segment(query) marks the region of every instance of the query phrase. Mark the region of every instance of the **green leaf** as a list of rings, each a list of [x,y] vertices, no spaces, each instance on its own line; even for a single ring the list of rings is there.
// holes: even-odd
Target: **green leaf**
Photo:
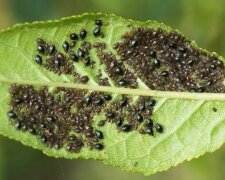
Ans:
[[[147,74],[141,75],[134,65],[128,61],[121,61],[123,66],[130,72],[133,79],[137,78],[137,83],[138,87],[132,87],[132,82],[126,87],[119,87],[116,78],[110,76],[110,69],[106,69],[108,60],[100,63],[100,57],[95,47],[90,50],[90,57],[95,63],[93,68],[87,67],[81,61],[72,63],[77,73],[82,76],[86,75],[90,78],[87,84],[80,84],[80,79],[64,71],[61,75],[54,73],[54,68],[45,69],[45,66],[41,66],[34,62],[34,58],[37,53],[36,48],[36,38],[42,37],[46,42],[55,44],[59,51],[63,52],[61,45],[65,40],[69,40],[68,35],[74,32],[79,33],[81,29],[85,28],[88,33],[85,40],[93,45],[95,42],[106,43],[106,49],[100,52],[112,52],[118,59],[122,57],[120,51],[113,46],[118,43],[122,43],[126,41],[124,34],[128,33],[132,34],[133,29],[140,28],[153,30],[162,29],[164,33],[176,32],[179,36],[179,32],[163,24],[153,21],[141,22],[124,19],[113,15],[95,14],[84,14],[84,15],[62,19],[58,21],[40,22],[29,24],[16,25],[15,27],[0,32],[0,102],[1,106],[0,111],[0,134],[19,141],[24,144],[40,150],[47,155],[55,157],[60,157],[72,159],[76,158],[93,159],[100,160],[107,164],[119,167],[123,170],[128,171],[136,171],[148,175],[155,173],[159,171],[163,171],[184,161],[199,157],[205,153],[214,151],[220,147],[225,141],[224,121],[225,117],[224,86],[223,82],[224,76],[224,69],[223,64],[218,65],[217,69],[219,74],[209,76],[216,80],[215,84],[205,89],[206,93],[190,93],[186,86],[178,85],[179,92],[175,91],[172,87],[169,80],[163,85],[156,85],[148,82],[155,80],[146,78],[149,73],[158,73],[164,69],[149,70]],[[109,93],[114,97],[111,101],[107,103],[99,109],[93,106],[91,108],[97,112],[91,112],[95,115],[90,121],[95,129],[100,129],[104,135],[104,139],[99,142],[104,143],[104,149],[100,151],[95,149],[91,150],[85,145],[79,153],[73,152],[69,152],[66,148],[66,143],[58,150],[55,148],[47,147],[45,143],[41,143],[40,138],[27,132],[16,130],[14,120],[10,120],[6,115],[12,105],[12,88],[11,84],[15,84],[20,87],[26,85],[32,85],[36,89],[32,91],[38,92],[43,86],[47,86],[50,93],[56,93],[54,95],[63,93],[67,90],[80,90],[80,92],[91,93],[95,92],[102,93]],[[105,112],[116,107],[111,104],[118,103],[123,96],[127,96],[132,107],[140,100],[141,96],[150,97],[156,100],[156,105],[148,116],[152,118],[155,124],[158,123],[163,126],[163,133],[156,132],[154,127],[154,137],[146,134],[140,134],[137,129],[127,133],[119,131],[116,127],[114,123],[107,123],[102,127],[98,127],[99,120],[105,119]],[[207,55],[202,55],[203,59],[209,58],[209,62],[213,59],[217,62],[224,62],[223,58],[218,56],[214,53],[210,54],[204,50],[199,49],[194,42],[186,40],[190,47],[196,48],[202,53]],[[94,23],[97,18],[103,21],[102,31],[105,37],[94,37],[92,33],[95,26]],[[104,78],[108,77],[110,86],[99,86],[100,81],[97,75],[100,68]],[[200,82],[196,75],[201,70],[197,65],[191,67],[191,72],[195,73],[196,82]],[[126,110],[124,114],[124,121],[131,123],[133,117],[128,116],[131,111]],[[53,90],[59,87],[66,88],[60,90],[58,94]],[[63,122],[65,125],[69,124],[69,119],[65,118]],[[122,110],[118,110],[116,115],[121,115]],[[74,49],[80,47],[80,40]],[[44,65],[51,60],[43,60]],[[201,58],[196,55],[192,58],[196,59]],[[135,122],[140,128],[141,124]],[[48,133],[40,129],[40,132]],[[22,114],[22,110],[17,110]],[[148,47],[152,46],[150,42]],[[205,67],[208,63],[203,64]],[[127,77],[126,74],[122,76]],[[27,112],[26,107],[24,111]]]

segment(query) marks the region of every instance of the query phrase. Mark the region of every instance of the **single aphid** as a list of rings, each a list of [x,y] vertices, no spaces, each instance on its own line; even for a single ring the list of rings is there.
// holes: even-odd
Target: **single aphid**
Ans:
[[[44,54],[45,52],[45,47],[42,45],[38,45],[37,50],[39,53]]]
[[[42,65],[42,57],[40,55],[36,55],[35,58],[35,62],[40,65]]]
[[[10,110],[7,114],[9,118],[16,118],[16,116],[15,112],[11,111]]]
[[[62,45],[63,48],[65,52],[69,52],[68,51],[70,47],[69,43],[66,41],[64,41]]]
[[[85,57],[85,54],[84,49],[83,51],[80,47],[77,52],[78,56],[78,57],[83,58]]]
[[[116,120],[115,123],[117,127],[118,127],[122,126],[123,122],[124,121],[120,118]]]
[[[118,81],[118,84],[121,86],[126,86],[127,85],[127,81],[123,79],[122,79]]]
[[[155,127],[157,132],[162,133],[163,131],[163,129],[162,125],[161,125],[157,123],[156,123]]]
[[[102,20],[97,19],[96,21],[95,19],[95,25],[100,26],[102,26],[103,25]]]
[[[49,49],[49,54],[51,55],[55,53],[56,52],[56,48],[55,45],[50,45],[48,51]]]
[[[94,144],[94,148],[98,150],[102,150],[104,148],[103,144],[97,143],[98,144]]]
[[[94,101],[93,103],[96,105],[100,106],[101,105],[104,103],[103,99],[101,97],[97,97]]]
[[[85,84],[89,81],[89,77],[87,76],[82,76],[81,79],[81,83]]]
[[[70,39],[73,40],[78,40],[78,35],[76,33],[72,33],[71,35],[70,33]]]
[[[154,136],[154,132],[152,127],[147,127],[146,129],[146,133],[152,136]]]
[[[87,31],[84,29],[83,28],[80,32],[80,37],[81,39],[85,39],[87,34]]]
[[[111,111],[110,111],[106,113],[106,117],[110,119],[112,119],[116,116],[115,112]]]
[[[121,129],[123,132],[129,132],[131,130],[132,126],[133,125],[127,124],[126,124],[122,126]]]
[[[74,53],[70,55],[70,59],[74,61],[74,62],[78,62],[79,58],[75,53]]]
[[[102,132],[98,130],[96,130],[95,133],[95,137],[99,139],[103,139],[104,137]]]
[[[128,102],[127,98],[122,98],[119,102],[119,106],[122,107],[126,106]]]
[[[143,121],[143,116],[142,115],[138,113],[139,114],[135,114],[134,116],[134,120],[140,123],[141,122]]]
[[[109,94],[104,94],[103,96],[106,101],[110,101],[112,98],[113,97]]]
[[[101,27],[100,26],[96,26],[93,31],[93,35],[96,37],[101,35]]]

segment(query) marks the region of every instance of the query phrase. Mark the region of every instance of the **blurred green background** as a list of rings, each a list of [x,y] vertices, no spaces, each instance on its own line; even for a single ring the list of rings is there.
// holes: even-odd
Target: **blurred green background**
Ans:
[[[150,19],[159,21],[178,29],[189,38],[195,40],[199,46],[218,53],[225,57],[225,0],[129,0],[51,0],[0,0],[0,29],[6,28],[16,23],[29,22],[39,20],[57,19],[62,17],[80,14],[86,12],[98,12],[113,13],[128,18],[139,20],[146,20]],[[207,154],[197,159],[182,164],[165,172],[160,173],[147,177],[137,173],[128,173],[120,171],[119,169],[104,165],[100,162],[88,160],[73,160],[57,159],[46,157],[40,152],[24,146],[19,143],[0,136],[0,180],[66,180],[98,180],[102,179],[133,180],[170,180],[174,179],[185,180],[223,180],[225,176],[225,153],[224,146],[219,150],[212,154]]]

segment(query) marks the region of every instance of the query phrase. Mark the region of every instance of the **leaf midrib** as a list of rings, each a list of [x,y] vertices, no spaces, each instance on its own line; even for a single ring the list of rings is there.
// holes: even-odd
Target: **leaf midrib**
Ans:
[[[94,86],[76,83],[72,83],[54,82],[43,82],[33,81],[19,80],[21,81],[14,80],[0,79],[0,83],[16,84],[33,85],[41,86],[54,87],[62,87],[67,88],[82,89],[92,91],[104,92],[120,94],[129,95],[145,96],[160,97],[172,99],[180,99],[211,100],[225,100],[225,93],[195,93],[185,92],[165,91],[150,90],[140,89],[135,89],[118,87],[102,86]]]

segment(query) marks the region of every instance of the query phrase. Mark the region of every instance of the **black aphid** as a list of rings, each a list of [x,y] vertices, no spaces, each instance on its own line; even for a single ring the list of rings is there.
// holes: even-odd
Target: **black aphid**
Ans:
[[[126,106],[128,102],[127,98],[122,98],[119,102],[119,106],[122,107]]]
[[[93,103],[96,105],[100,106],[101,105],[104,103],[103,99],[101,97],[97,97],[94,101]]]
[[[70,55],[70,59],[74,61],[75,62],[77,62],[79,59],[79,57],[74,53]]]
[[[123,122],[124,121],[120,118],[116,120],[115,123],[117,127],[118,127],[122,126]]]
[[[48,51],[49,49],[49,54],[51,55],[55,53],[56,52],[56,48],[55,45],[50,45]]]
[[[156,100],[152,99],[148,101],[147,100],[146,105],[147,107],[151,107],[155,106],[156,102]]]
[[[116,115],[116,113],[112,111],[110,111],[106,113],[106,117],[110,119],[113,119]]]
[[[143,116],[142,115],[138,113],[139,114],[135,114],[134,116],[134,120],[138,122],[142,122],[143,120]]]
[[[81,39],[85,39],[87,34],[87,31],[84,29],[83,28],[80,32],[80,37]]]
[[[140,111],[144,111],[146,109],[145,104],[145,102],[140,102],[138,106],[138,108]]]
[[[161,125],[157,123],[156,123],[155,127],[157,132],[162,133],[163,131],[163,129],[162,125]]]
[[[106,101],[110,101],[112,98],[113,97],[109,94],[104,94],[104,96],[103,96]]]
[[[15,128],[19,130],[20,128],[21,130],[22,124],[21,123],[17,121],[15,124]]]
[[[167,77],[169,75],[168,71],[162,71],[160,75],[164,77]]]
[[[101,127],[105,125],[106,121],[107,120],[101,120],[96,124],[100,127]]]
[[[89,55],[87,58],[86,56],[83,60],[84,65],[85,63],[85,66],[89,66],[91,62]]]
[[[50,116],[47,116],[46,119],[49,123],[53,123],[55,121],[54,117]]]
[[[102,150],[104,148],[103,144],[97,143],[98,144],[94,144],[94,148],[98,150]]]
[[[36,134],[36,130],[35,129],[31,127],[32,128],[28,128],[28,132],[32,134]]]
[[[23,102],[23,99],[19,98],[15,98],[13,101],[17,104],[19,104]]]
[[[160,68],[161,63],[159,59],[155,58],[153,61],[153,63],[156,68]]]
[[[47,126],[45,124],[41,123],[39,125],[40,128],[45,129]]]
[[[42,45],[38,45],[37,50],[39,53],[44,54],[45,52],[45,47]]]
[[[152,136],[154,136],[154,132],[152,127],[147,127],[146,129],[146,133]]]
[[[87,76],[82,76],[81,79],[81,83],[85,84],[89,81],[89,77]]]
[[[122,126],[121,129],[121,130],[125,132],[129,132],[132,128],[132,125],[128,124],[126,124]]]
[[[54,67],[56,68],[60,68],[61,64],[61,59],[57,57],[56,57],[54,61]]]
[[[156,52],[154,51],[150,51],[149,54],[152,58],[156,58]]]
[[[16,118],[16,116],[15,112],[11,111],[10,110],[7,114],[9,118]]]
[[[146,120],[146,126],[149,127],[153,127],[153,123],[154,125],[152,118],[151,120],[150,118]]]
[[[69,52],[68,51],[70,47],[69,43],[66,41],[64,41],[62,45],[63,48],[65,52]]]
[[[103,139],[104,137],[102,132],[98,130],[96,130],[95,133],[95,137],[99,139]]]
[[[85,57],[85,54],[84,49],[83,51],[80,47],[77,52],[78,56],[78,57],[83,58]]]
[[[92,101],[92,97],[89,95],[85,97],[84,100],[84,101],[87,106],[90,105]]]
[[[116,74],[119,75],[123,75],[123,71],[122,68],[118,67],[115,69]]]
[[[129,47],[136,47],[138,45],[138,41],[136,40],[131,40],[129,43]]]
[[[217,112],[217,108],[214,107],[212,108],[213,112]]]
[[[46,135],[45,137],[44,135],[40,137],[41,142],[44,144],[48,141],[47,140]]]
[[[102,26],[103,25],[102,20],[97,19],[96,21],[95,19],[95,25],[100,26]]]
[[[70,33],[70,39],[73,40],[78,40],[78,35],[76,33],[72,33],[71,35]]]
[[[42,57],[40,55],[36,55],[35,58],[35,62],[40,65],[42,65]]]
[[[126,86],[127,85],[127,81],[124,79],[122,79],[118,81],[118,84],[121,86]]]
[[[101,35],[101,27],[100,26],[96,26],[93,31],[93,35],[96,37]]]

